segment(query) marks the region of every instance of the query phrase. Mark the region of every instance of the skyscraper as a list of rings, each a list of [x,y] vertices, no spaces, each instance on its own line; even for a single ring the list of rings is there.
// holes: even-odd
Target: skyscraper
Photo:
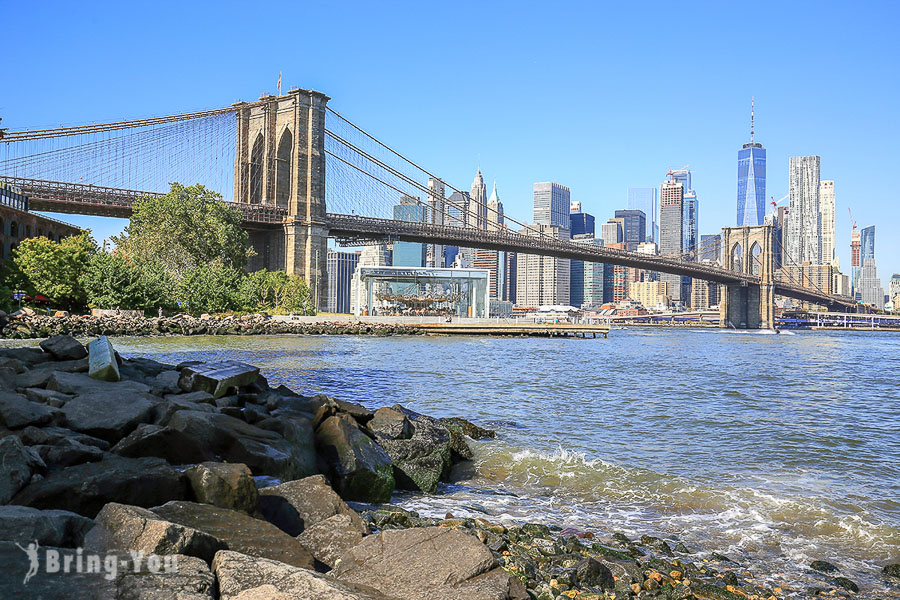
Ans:
[[[743,145],[738,154],[737,221],[737,226],[755,226],[762,225],[765,214],[766,182],[766,151],[761,144],[754,141],[754,115],[753,102],[751,99],[751,129],[750,142]]]
[[[418,242],[409,242],[395,241],[393,249],[393,266],[425,267],[426,255],[425,244]],[[427,222],[427,207],[419,203],[418,198],[404,195],[401,199],[400,204],[393,206],[394,220],[423,223]]]
[[[471,209],[472,205],[471,199],[468,193],[456,191],[448,197],[445,203],[446,208],[445,225],[456,227],[475,227],[477,222],[476,213]],[[462,248],[456,246],[444,246],[444,266],[449,267],[459,258],[465,267],[472,267],[474,262],[474,249]]]
[[[851,263],[850,286],[852,297],[858,299],[858,285],[860,264],[860,247],[861,245],[860,232],[856,230],[854,222],[851,234]]]
[[[624,234],[622,230],[622,226],[620,221],[610,220],[610,221],[601,225],[601,239],[605,245],[609,245],[622,242]]]
[[[802,156],[800,157],[791,157],[789,163],[789,193],[790,197],[787,223],[783,241],[785,253],[784,262],[785,266],[798,266],[805,262],[815,265],[821,265],[820,210],[819,188],[820,184],[820,156]]]
[[[537,307],[544,305],[568,305],[570,298],[570,260],[554,257],[517,253],[516,303],[522,306]],[[564,240],[569,240],[569,232],[567,228],[561,228],[548,225],[538,224],[525,227],[520,233],[529,236],[549,236]]]
[[[821,245],[821,260],[822,264],[831,265],[837,269],[837,257],[835,251],[835,202],[834,181],[830,180],[820,181],[819,194],[820,201]]]
[[[643,211],[646,217],[646,233],[645,240],[651,242],[659,243],[659,227],[658,223],[659,215],[658,192],[657,188],[628,188],[627,193],[627,208],[639,210]]]
[[[429,178],[427,186],[430,191],[428,196],[429,208],[429,223],[437,225],[444,225],[447,221],[445,191],[445,186],[440,180],[433,178]],[[445,255],[444,246],[440,244],[428,244],[426,247],[426,266],[439,268],[445,266]]]
[[[860,230],[860,255],[862,261],[868,258],[875,259],[875,226],[871,225]]]
[[[489,269],[489,298],[499,298],[503,288],[502,276],[505,272],[500,263],[501,254],[498,250],[482,249],[476,249],[474,257],[474,268]],[[492,193],[488,201],[487,222],[487,230],[498,231],[505,227],[503,219],[503,206],[498,194],[496,182],[494,182]]]
[[[629,244],[629,250],[636,249],[638,244],[646,241],[646,216],[644,212],[638,209],[631,209],[627,210],[616,210],[614,214],[616,219],[624,219],[623,237],[622,241]]]
[[[573,237],[588,234],[595,236],[595,216],[582,212],[581,206],[581,202],[572,200],[570,212],[570,232]]]
[[[533,185],[534,222],[539,225],[547,225],[568,230],[570,226],[570,189],[555,182],[538,182]]]
[[[333,313],[351,313],[350,306],[351,283],[355,269],[360,259],[360,252],[340,252],[329,249],[327,256],[327,270],[328,294],[326,311]]]
[[[479,167],[473,182],[470,196],[471,200],[470,209],[474,212],[474,217],[472,226],[482,229],[487,229],[487,203],[488,201],[485,182]]]
[[[570,263],[570,299],[569,304],[576,307],[598,307],[603,304],[603,284],[604,264],[572,259]],[[602,241],[594,238],[592,234],[580,234],[573,237],[571,241],[592,245],[602,245]]]
[[[680,256],[684,248],[684,226],[685,222],[684,213],[684,183],[673,177],[660,186],[660,243],[659,247],[660,255],[671,255]],[[670,298],[675,301],[689,301],[689,279],[682,276],[662,273],[659,280],[666,284]]]

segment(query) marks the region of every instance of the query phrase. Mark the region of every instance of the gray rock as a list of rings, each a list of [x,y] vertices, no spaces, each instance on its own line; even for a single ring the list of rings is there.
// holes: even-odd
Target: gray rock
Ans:
[[[20,395],[8,392],[0,392],[0,424],[11,429],[19,429],[31,425],[40,425],[50,423],[59,413],[59,409],[43,404],[32,402]]]
[[[40,349],[35,347],[20,347],[16,348],[0,348],[0,357],[9,358],[14,358],[32,367],[36,365],[48,362],[52,360],[51,356]]]
[[[106,450],[110,448],[109,442],[85,434],[79,433],[63,427],[51,426],[40,428],[30,426],[16,433],[25,445],[66,445],[70,439],[82,444],[98,448],[102,450]]]
[[[339,412],[348,414],[358,421],[360,424],[364,424],[370,421],[373,417],[374,413],[360,404],[328,397],[328,403],[332,405]]]
[[[365,585],[406,600],[436,599],[447,600],[492,600],[509,599],[524,600],[529,597],[520,580],[509,575],[498,566],[490,550],[475,537],[457,530],[437,527],[426,527],[401,530],[388,530],[366,538],[342,556],[340,562],[330,575],[342,582]]]
[[[69,394],[77,395],[106,392],[123,394],[130,393],[150,393],[150,387],[142,383],[128,380],[116,382],[107,382],[94,379],[84,373],[75,373],[55,372],[48,380],[46,385],[47,389]]]
[[[116,353],[112,345],[106,336],[102,336],[90,342],[88,346],[89,358],[89,377],[99,380],[113,382],[117,382],[121,379]]]
[[[167,425],[174,414],[181,410],[194,410],[204,412],[217,412],[216,406],[206,403],[201,403],[183,399],[176,395],[168,395],[162,404],[156,406],[154,424]],[[187,396],[190,394],[186,394],[182,396]]]
[[[23,390],[27,399],[33,402],[42,403],[57,408],[61,407],[67,402],[73,398],[73,396],[50,390],[34,387],[30,387]]]
[[[62,409],[67,427],[114,443],[130,433],[138,424],[149,422],[152,418],[154,406],[159,399],[149,394],[124,394],[107,391],[80,395],[65,404]]]
[[[186,475],[194,492],[196,499],[201,503],[242,511],[250,513],[255,511],[258,503],[258,491],[250,470],[246,465],[226,463],[204,462],[188,469]]]
[[[484,428],[474,424],[467,420],[460,417],[448,417],[439,419],[440,422],[451,430],[457,430],[464,435],[476,440],[496,437],[496,432],[490,429]]]
[[[0,507],[0,541],[16,542],[24,546],[35,540],[42,546],[71,547],[81,546],[86,532],[92,527],[92,520],[65,510],[41,510],[23,506],[8,505]]]
[[[29,570],[29,561],[26,555],[16,542],[0,542],[0,563],[4,568],[0,570],[0,598],[6,599],[73,600],[110,600],[116,597],[116,586],[113,574],[104,570],[101,563],[100,572],[84,572],[78,573],[74,567],[76,555],[76,549],[39,546],[39,570],[24,584],[24,579]],[[71,567],[69,573],[60,572],[48,573],[45,568],[47,552],[55,553],[62,565],[64,560],[69,557]],[[121,565],[115,564],[117,574]]]
[[[217,551],[226,548],[225,544],[210,535],[187,526],[171,522],[144,508],[116,503],[109,503],[95,516],[94,525],[87,534],[85,540],[85,547],[92,550],[102,552],[109,550],[136,551],[157,555],[180,554],[197,557],[209,563]]]
[[[389,439],[408,439],[412,437],[413,433],[413,429],[412,424],[404,413],[391,407],[382,407],[375,411],[373,419],[367,425],[367,429],[377,436]]]
[[[110,451],[116,454],[126,457],[156,457],[161,458],[174,465],[193,464],[214,459],[216,455],[197,440],[180,431],[165,426],[150,424],[141,424],[133,431],[117,443]]]
[[[36,451],[47,466],[48,472],[53,472],[74,465],[102,460],[106,453],[97,447],[84,444],[71,437],[55,445],[36,445],[31,447]]]
[[[151,387],[154,394],[159,395],[172,394],[176,394],[181,390],[178,386],[179,372],[174,370],[166,370],[151,378],[148,383]]]
[[[36,451],[23,445],[17,436],[8,436],[0,439],[0,487],[0,504],[6,504],[30,481],[33,474],[38,471],[42,471],[46,466]]]
[[[198,391],[205,391],[217,398],[225,395],[230,388],[244,386],[254,382],[259,373],[259,368],[236,361],[229,360],[182,367],[178,384],[181,389],[187,392]]]
[[[831,563],[827,561],[821,560],[815,560],[811,562],[810,567],[815,570],[822,572],[835,572],[838,570],[836,566]]]
[[[49,354],[56,360],[75,360],[87,357],[88,353],[84,346],[73,337],[69,335],[59,335],[44,340],[40,342],[40,348]]]
[[[134,459],[109,455],[105,460],[73,466],[50,475],[25,487],[13,498],[11,503],[45,509],[53,508],[67,510],[92,518],[109,502],[114,502],[145,507],[158,505],[168,501],[186,498],[189,492],[184,475],[159,458],[144,458]]]
[[[334,491],[322,475],[316,475],[299,480],[287,482],[259,490],[259,508],[264,517],[287,533],[296,536],[305,529],[316,525],[335,515],[344,515],[349,518],[354,528],[361,534],[368,534],[368,528],[358,514],[343,501]]]
[[[290,443],[295,461],[296,471],[292,479],[301,479],[318,473],[317,459],[314,430],[310,419],[297,416],[282,416],[277,418],[266,418],[256,423],[256,427],[277,433]]]
[[[148,568],[148,561],[143,562],[140,569],[129,568],[120,572],[116,582],[116,600],[213,600],[215,596],[215,578],[205,561],[191,556],[176,555],[166,558],[175,561],[170,572],[160,570],[154,572]]]
[[[368,593],[305,569],[290,566],[274,560],[257,558],[232,551],[219,551],[213,560],[212,567],[218,581],[220,600],[393,600],[375,592]]]
[[[451,438],[449,430],[435,419],[406,409],[399,405],[395,405],[392,410],[405,414],[410,421],[413,432],[409,439],[393,439],[380,433],[376,433],[376,440],[388,455],[394,466],[394,474],[398,487],[432,493],[436,491],[439,480],[448,473],[451,466]]]
[[[327,417],[316,430],[316,442],[319,455],[327,466],[331,481],[340,495],[347,499],[379,503],[388,501],[395,485],[394,474],[390,458],[378,445],[362,432],[354,419],[348,415]]]
[[[611,590],[615,588],[615,582],[613,574],[609,568],[601,562],[591,557],[587,557],[578,562],[575,566],[575,572],[578,584],[581,586],[588,586]]]
[[[306,529],[296,538],[317,560],[332,568],[336,565],[338,560],[346,551],[360,543],[363,538],[362,533],[347,514],[337,514]]]
[[[4,357],[0,356],[0,369],[8,369],[14,374],[22,373],[27,370],[26,365],[21,361],[15,358],[9,357]]]
[[[884,566],[882,570],[883,574],[900,579],[900,563],[892,563]]]
[[[241,512],[205,504],[175,501],[151,509],[158,515],[164,519],[207,533],[226,545],[228,549],[254,556],[276,560],[299,567],[313,569],[313,557],[297,540],[283,532],[270,523],[253,518]]]
[[[180,393],[176,393],[165,395],[165,400],[175,400],[183,402],[214,404],[214,398],[212,394],[204,391],[196,391],[198,392]]]
[[[298,474],[306,474],[305,456],[298,452],[291,443],[275,433],[258,428],[239,419],[222,414],[187,410],[176,412],[169,421],[168,427],[184,433],[226,462],[241,463],[247,465],[255,475],[270,475],[283,480],[291,480],[296,478]]]

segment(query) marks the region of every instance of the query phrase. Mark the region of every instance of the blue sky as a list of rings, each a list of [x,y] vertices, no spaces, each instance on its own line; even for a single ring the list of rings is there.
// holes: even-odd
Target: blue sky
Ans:
[[[507,212],[521,219],[530,219],[532,182],[552,179],[569,186],[586,211],[604,221],[625,204],[627,186],[659,186],[669,168],[690,164],[700,204],[700,233],[712,233],[735,222],[737,149],[749,138],[749,97],[756,97],[757,139],[768,149],[768,195],[780,198],[788,192],[788,157],[815,153],[822,157],[822,178],[836,180],[838,249],[843,272],[849,272],[849,206],[860,226],[876,224],[876,256],[883,284],[900,268],[900,217],[896,145],[900,135],[900,39],[895,30],[900,14],[897,3],[780,2],[726,3],[396,3],[310,2],[276,5],[218,2],[95,3],[4,2],[2,12],[6,26],[0,63],[0,118],[11,129],[164,114],[220,106],[273,91],[280,70],[285,87],[317,88],[332,97],[331,106],[455,185],[468,188],[479,162],[489,186],[495,178]],[[123,221],[65,216],[68,220],[92,227],[98,240],[121,228]]]

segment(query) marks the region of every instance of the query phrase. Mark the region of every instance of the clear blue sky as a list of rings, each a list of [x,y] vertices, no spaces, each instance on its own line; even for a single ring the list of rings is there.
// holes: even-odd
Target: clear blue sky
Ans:
[[[838,248],[843,272],[849,272],[849,206],[860,226],[876,224],[876,256],[883,285],[900,267],[900,221],[897,144],[900,134],[900,36],[896,34],[900,5],[893,2],[612,3],[316,2],[269,4],[214,2],[99,3],[5,2],[1,75],[0,115],[6,128],[78,123],[216,107],[274,91],[279,70],[284,72],[283,86],[319,89],[332,97],[331,106],[457,186],[469,187],[479,161],[489,185],[495,178],[508,213],[530,219],[532,182],[552,179],[569,186],[586,211],[603,221],[624,205],[628,186],[659,186],[668,168],[692,164],[694,186],[699,196],[701,233],[712,233],[735,220],[737,149],[749,138],[749,97],[756,97],[757,138],[768,150],[768,196],[787,194],[789,156],[815,154],[822,156],[822,178],[836,180]],[[93,228],[98,240],[121,228],[123,221],[64,217]]]

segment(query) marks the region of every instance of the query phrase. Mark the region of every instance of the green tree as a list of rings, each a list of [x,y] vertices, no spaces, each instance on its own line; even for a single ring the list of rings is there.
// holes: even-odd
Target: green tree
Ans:
[[[279,306],[283,311],[287,312],[310,315],[316,314],[311,295],[310,289],[305,279],[298,275],[289,275],[282,291]]]
[[[120,236],[113,239],[119,249],[138,264],[160,263],[177,283],[188,274],[202,265],[218,263],[228,268],[241,269],[253,252],[248,246],[248,235],[241,227],[241,213],[227,205],[220,195],[199,184],[187,186],[172,182],[170,191],[163,196],[142,198],[135,202],[129,224]]]
[[[315,314],[310,295],[310,290],[304,279],[296,275],[288,275],[281,271],[272,271],[260,270],[247,275],[241,282],[238,294],[239,303],[244,310],[251,311],[259,311],[286,312],[302,314]]]
[[[238,301],[237,294],[243,273],[235,268],[216,263],[199,266],[187,272],[178,285],[177,290],[177,297],[182,302],[182,307],[192,314],[213,313],[230,311],[238,307]]]
[[[85,291],[88,303],[92,308],[117,308],[153,311],[158,307],[169,308],[173,307],[175,301],[171,279],[158,263],[138,265],[117,251],[112,253],[98,252],[92,256],[81,278],[81,283]]]
[[[67,237],[58,242],[52,241],[45,237],[29,238],[21,241],[13,253],[11,263],[4,276],[4,284],[8,287],[46,296],[57,305],[71,310],[84,307],[86,298],[85,293],[80,281],[80,276],[87,266],[92,256],[96,251],[96,246],[88,231],[79,235]]]

